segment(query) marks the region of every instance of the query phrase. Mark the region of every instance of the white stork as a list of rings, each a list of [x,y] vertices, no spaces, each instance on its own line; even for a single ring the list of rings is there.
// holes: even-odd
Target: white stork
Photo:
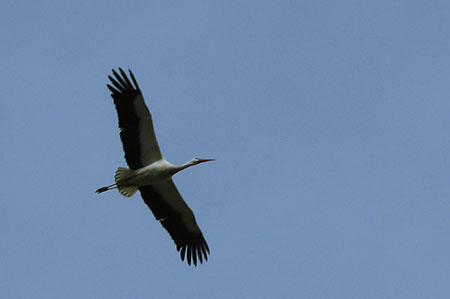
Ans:
[[[127,197],[131,197],[139,190],[144,201],[151,210],[156,218],[168,232],[174,241],[183,261],[186,255],[188,264],[197,265],[197,257],[201,263],[207,260],[209,249],[200,229],[197,224],[193,213],[178,191],[172,179],[174,174],[188,167],[209,161],[215,160],[195,158],[182,165],[174,165],[165,160],[160,151],[155,135],[151,115],[144,101],[142,93],[132,72],[128,71],[134,86],[121,68],[119,68],[120,76],[116,71],[112,70],[115,78],[108,76],[113,86],[107,84],[114,102],[118,116],[120,135],[126,160],[130,169],[119,167],[115,175],[115,184],[99,188],[95,192],[100,193],[108,190],[117,188],[120,193]]]

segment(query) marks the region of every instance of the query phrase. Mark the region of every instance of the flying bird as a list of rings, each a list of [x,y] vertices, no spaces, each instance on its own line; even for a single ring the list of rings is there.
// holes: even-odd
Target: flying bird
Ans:
[[[195,158],[182,165],[174,165],[165,160],[160,151],[154,131],[152,117],[145,103],[142,93],[132,72],[128,70],[132,83],[123,70],[119,68],[120,76],[116,71],[112,70],[114,77],[107,76],[113,85],[107,84],[114,102],[118,117],[121,139],[128,168],[119,167],[116,172],[114,184],[97,189],[95,193],[101,193],[116,188],[123,196],[131,197],[139,190],[141,196],[156,218],[168,232],[175,243],[183,262],[186,256],[188,265],[192,262],[196,267],[198,258],[200,263],[207,260],[210,251],[207,243],[197,223],[192,211],[183,199],[172,180],[172,176],[182,170],[201,163],[216,160]]]

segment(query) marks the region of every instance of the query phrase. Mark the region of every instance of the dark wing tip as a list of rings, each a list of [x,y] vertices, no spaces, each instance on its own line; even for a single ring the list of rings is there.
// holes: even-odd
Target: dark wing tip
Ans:
[[[136,90],[140,91],[139,85],[138,85],[133,73],[132,72],[130,69],[128,69],[130,76],[133,82],[136,89]]]
[[[187,248],[187,259],[188,265],[191,265],[191,257],[192,255],[191,250],[191,246],[188,245]]]
[[[129,82],[125,72],[119,67],[119,71],[123,79],[124,79],[128,82],[127,83]]]
[[[109,84],[107,84],[107,88],[114,94],[119,92],[113,87]]]
[[[200,248],[197,248],[197,252],[200,264],[204,263],[203,262],[201,250]]]
[[[185,246],[181,247],[180,256],[182,261],[184,261],[186,248],[186,244]]]
[[[195,247],[192,248],[192,252],[193,262],[196,267],[197,265],[197,248]]]
[[[192,264],[197,267],[197,260],[200,265],[205,261],[205,263],[208,259],[209,249],[207,244],[202,235],[201,238],[195,242],[182,245],[177,245],[177,251],[180,251],[180,256],[182,261],[186,260],[189,266]]]
[[[136,80],[132,72],[129,69],[131,80],[132,78],[133,84],[131,82],[126,74],[123,70],[122,68],[118,67],[118,72],[112,68],[112,72],[113,76],[108,75],[108,78],[111,82],[114,87],[114,91],[108,86],[109,89],[114,93],[119,93],[136,92],[140,92],[140,90]]]
[[[205,246],[203,246],[202,245],[201,250],[205,259],[206,262],[208,260],[209,248],[208,250],[207,245],[205,241]],[[206,249],[205,247],[206,245]]]
[[[112,72],[115,78],[120,81],[121,79],[120,75],[113,69],[112,68]],[[111,81],[111,76],[108,76],[110,79]],[[120,71],[120,68],[119,69]]]

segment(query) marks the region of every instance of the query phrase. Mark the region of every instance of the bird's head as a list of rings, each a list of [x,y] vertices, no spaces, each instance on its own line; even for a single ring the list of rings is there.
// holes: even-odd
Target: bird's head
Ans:
[[[193,158],[191,161],[192,165],[196,165],[204,162],[215,161],[215,159],[203,159],[196,157],[197,158]]]

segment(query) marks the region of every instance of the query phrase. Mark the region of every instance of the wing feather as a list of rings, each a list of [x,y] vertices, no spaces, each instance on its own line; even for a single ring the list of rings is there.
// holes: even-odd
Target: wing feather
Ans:
[[[207,243],[201,231],[196,222],[195,217],[192,211],[182,198],[172,180],[170,180],[162,183],[150,186],[144,186],[139,189],[143,199],[153,213],[155,217],[169,233],[174,242],[182,260],[186,257],[189,265],[193,263],[196,267],[197,263],[197,256],[200,263],[203,263],[202,252],[205,261],[207,261],[209,250]]]
[[[162,158],[155,134],[151,115],[146,105],[140,89],[131,71],[129,71],[131,77],[134,84],[132,84],[123,70],[119,68],[120,75],[114,70],[112,70],[114,77],[108,76],[113,86],[107,84],[108,89],[112,92],[111,97],[112,95],[118,116],[121,140],[127,163],[131,169],[137,169],[150,164]]]

